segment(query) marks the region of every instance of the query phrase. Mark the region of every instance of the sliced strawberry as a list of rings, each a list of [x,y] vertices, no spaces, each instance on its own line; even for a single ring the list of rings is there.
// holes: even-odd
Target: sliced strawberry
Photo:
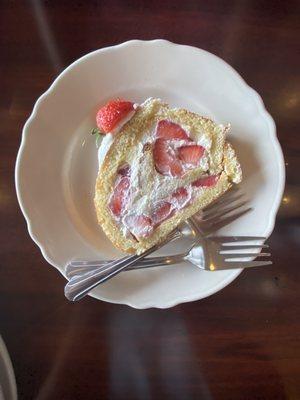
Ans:
[[[133,235],[137,238],[141,238],[149,236],[152,232],[153,231],[153,227],[152,220],[148,216],[142,215],[129,215],[124,218],[124,222],[125,224]]]
[[[134,109],[134,103],[126,101],[120,99],[116,99],[108,102],[106,105],[99,109],[98,114],[97,112],[96,120],[98,128],[106,133],[111,132],[118,123],[130,112]]]
[[[170,175],[174,177],[179,177],[182,175],[183,171],[180,160],[179,162],[174,151],[169,145],[167,140],[159,138],[154,143],[153,155],[156,168],[161,174],[166,175]]]
[[[182,187],[181,187],[174,192],[171,197],[171,201],[173,205],[176,209],[180,209],[184,207],[189,201],[191,198],[191,196],[189,192],[186,188]]]
[[[119,175],[124,176],[130,176],[130,167],[127,163],[123,165],[121,165],[123,166],[119,168],[118,173]]]
[[[169,202],[165,201],[161,201],[156,205],[152,214],[152,218],[154,225],[157,225],[161,223],[171,215],[172,211],[172,206]]]
[[[130,183],[130,179],[126,176],[120,179],[116,185],[113,192],[109,202],[109,207],[112,213],[117,217],[119,217],[126,203],[128,196]]]
[[[169,139],[178,139],[189,140],[189,138],[185,130],[184,130],[177,124],[167,120],[162,120],[158,122],[158,123],[156,131],[156,137],[160,138]]]
[[[183,146],[178,148],[178,150],[179,158],[184,162],[195,166],[199,165],[199,162],[204,153],[205,149],[205,148],[199,145],[189,145],[187,146]]]
[[[197,187],[211,187],[215,185],[219,179],[220,175],[212,175],[210,176],[209,176],[197,179],[196,181],[192,182],[192,186]]]

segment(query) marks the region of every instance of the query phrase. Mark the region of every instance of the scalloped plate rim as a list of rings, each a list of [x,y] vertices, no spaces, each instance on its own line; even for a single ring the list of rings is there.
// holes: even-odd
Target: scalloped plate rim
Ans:
[[[65,276],[59,265],[56,264],[47,253],[39,237],[39,233],[35,229],[34,224],[29,215],[22,202],[22,196],[19,187],[19,177],[20,171],[19,167],[20,161],[26,145],[26,139],[27,133],[33,120],[37,117],[39,108],[45,99],[52,94],[61,78],[70,70],[75,66],[84,60],[98,53],[103,53],[109,51],[115,51],[120,48],[132,45],[164,45],[188,48],[193,51],[206,53],[211,57],[216,59],[231,73],[235,80],[241,86],[248,90],[248,94],[252,97],[261,116],[264,117],[268,124],[268,134],[272,137],[276,150],[276,156],[281,165],[279,179],[280,183],[277,189],[276,198],[269,213],[268,223],[268,227],[262,236],[269,237],[274,229],[276,217],[279,208],[285,185],[285,174],[284,159],[280,144],[277,136],[275,123],[272,117],[266,109],[261,97],[254,89],[250,87],[237,71],[221,58],[208,51],[193,46],[174,43],[164,39],[145,40],[134,39],[115,45],[95,50],[84,55],[67,66],[55,79],[47,90],[41,94],[35,103],[32,112],[23,127],[20,146],[17,155],[15,167],[15,181],[16,193],[19,205],[26,221],[28,231],[31,238],[39,248],[43,256],[48,263],[53,266],[64,276]],[[116,304],[126,305],[136,309],[142,309],[155,308],[164,309],[173,307],[179,304],[203,299],[218,292],[231,283],[244,269],[232,270],[232,274],[228,276],[217,285],[214,290],[210,289],[199,296],[200,295],[182,297],[168,303],[152,305],[151,303],[144,303],[137,305],[129,301],[115,301],[106,299],[92,293],[88,295],[96,299]]]

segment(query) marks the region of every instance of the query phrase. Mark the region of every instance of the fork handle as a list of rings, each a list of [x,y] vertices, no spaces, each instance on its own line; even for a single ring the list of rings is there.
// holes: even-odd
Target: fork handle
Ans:
[[[181,254],[176,255],[168,256],[157,256],[141,259],[138,264],[134,264],[128,267],[125,271],[129,271],[139,269],[144,269],[176,264],[182,261],[184,256]],[[66,276],[69,280],[77,276],[82,276],[86,274],[101,268],[105,268],[111,261],[110,259],[109,261],[105,261],[101,262],[100,261],[92,263],[87,262],[82,265],[76,265],[71,262],[67,264],[65,272]]]
[[[85,275],[89,273],[95,273],[98,271],[105,269],[106,265],[107,267],[111,261],[78,261],[74,260],[69,262],[66,266],[65,272],[67,277],[69,280],[75,278],[75,276],[81,276]],[[183,260],[183,254],[181,258],[167,257],[166,256],[160,257],[156,257],[145,259],[141,259],[140,264],[134,264],[128,267],[127,270],[138,269],[152,267],[157,267],[162,265],[169,264],[167,265],[175,264]],[[193,231],[196,233],[197,237],[204,237],[205,235],[198,222],[194,217],[190,217],[187,221]]]
[[[81,276],[76,276],[70,279],[70,281],[66,284],[65,289],[65,295],[69,301],[76,301],[82,299],[86,295],[94,288],[100,284],[110,279],[117,274],[123,270],[133,265],[148,255],[157,250],[161,247],[181,234],[177,231],[170,234],[166,240],[159,244],[147,250],[141,254],[122,258],[118,260],[110,262],[102,268],[98,268],[96,271],[94,270],[85,274]]]

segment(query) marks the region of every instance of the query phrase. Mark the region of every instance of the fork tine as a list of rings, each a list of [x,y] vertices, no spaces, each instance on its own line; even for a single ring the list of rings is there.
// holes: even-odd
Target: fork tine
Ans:
[[[221,253],[218,254],[224,259],[232,259],[237,258],[252,257],[269,257],[272,255],[269,253]],[[247,262],[246,260],[245,262]]]
[[[269,248],[269,245],[265,244],[251,245],[243,245],[238,242],[234,245],[221,245],[221,251],[243,250],[252,249]]]
[[[266,237],[260,236],[212,236],[208,238],[216,242],[228,243],[232,243],[242,241],[262,240],[266,240]]]
[[[230,197],[236,194],[236,193],[240,193],[241,192],[240,188],[241,190],[240,186],[235,185],[233,186],[222,195],[222,197],[214,201],[217,202],[222,202],[225,198]]]
[[[221,266],[217,265],[215,270],[228,269],[248,268],[263,266],[271,265],[274,263],[271,261],[251,261],[247,262],[226,262],[222,265]]]
[[[241,192],[240,188],[238,186],[234,185],[231,189],[225,192],[222,196],[222,197],[215,200],[210,204],[206,207],[208,208],[213,206],[217,203],[221,203],[226,199],[229,197],[231,197]]]
[[[215,200],[206,207],[205,210],[212,208],[215,208],[217,205],[226,203],[229,201],[233,201],[242,197],[243,195],[244,197],[244,193],[240,191],[236,191],[234,192],[227,192],[226,194],[222,195],[222,197]]]
[[[244,195],[243,193],[237,193],[237,195],[227,196],[227,198],[217,201],[216,201],[212,203],[204,209],[203,210],[203,214],[208,215],[214,212],[215,212],[221,208],[228,205],[229,204],[231,204],[236,201],[241,199]]]
[[[210,212],[207,216],[205,213],[202,219],[203,223],[209,223],[211,219],[212,220],[215,220],[226,215],[235,210],[236,210],[245,205],[249,202],[247,201],[248,200],[244,201],[226,208],[221,207],[220,209],[216,209],[215,212]]]
[[[112,260],[107,260],[103,259],[105,260],[94,260],[88,261],[90,260],[85,261],[77,260],[72,260],[67,264],[70,265],[72,267],[78,267],[78,268],[82,266],[83,267],[87,266],[87,265],[91,267],[99,267],[99,265],[108,262]]]
[[[221,218],[215,223],[211,223],[209,227],[205,228],[205,232],[206,236],[210,234],[211,233],[213,233],[224,226],[225,226],[232,222],[236,219],[240,217],[253,209],[250,207],[245,210],[240,210],[242,211],[233,214],[222,219]]]

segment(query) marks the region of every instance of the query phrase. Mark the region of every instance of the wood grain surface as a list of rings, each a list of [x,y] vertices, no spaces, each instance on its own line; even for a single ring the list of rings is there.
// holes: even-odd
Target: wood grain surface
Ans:
[[[300,3],[296,1],[116,1],[4,1],[0,1],[0,123],[1,145],[0,170],[1,255],[0,262],[0,332],[8,348],[14,367],[20,399],[85,399],[117,400],[122,399],[228,399],[233,400],[300,399],[300,297],[299,292],[300,270],[300,182],[299,178],[300,162],[300,53],[299,49],[300,19]],[[116,44],[134,38],[144,39],[165,38],[178,43],[197,46],[218,55],[234,67],[263,98],[266,106],[275,120],[286,163],[287,183],[275,230],[270,239],[274,263],[273,268],[245,271],[229,287],[209,298],[170,309],[137,311],[128,307],[104,303],[88,298],[76,304],[69,303],[63,296],[64,278],[44,260],[39,250],[29,237],[24,219],[18,206],[14,184],[14,166],[23,126],[36,100],[49,86],[57,74],[77,58],[95,49]]]

